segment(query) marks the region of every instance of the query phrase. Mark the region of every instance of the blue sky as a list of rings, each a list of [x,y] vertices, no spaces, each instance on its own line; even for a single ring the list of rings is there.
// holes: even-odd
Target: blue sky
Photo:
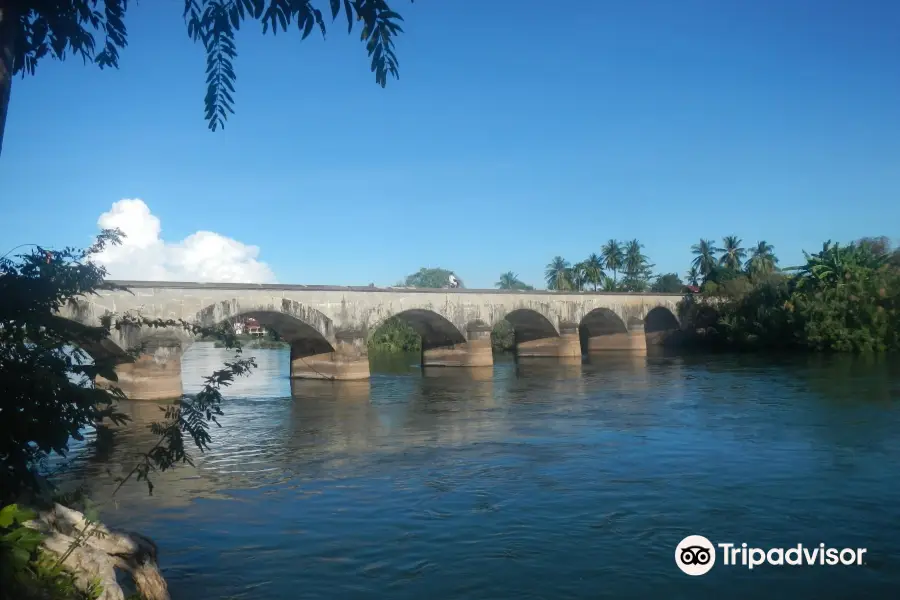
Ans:
[[[284,283],[390,285],[422,266],[453,268],[471,287],[491,287],[501,272],[515,270],[525,282],[540,285],[544,267],[555,254],[579,261],[609,238],[640,239],[658,271],[685,272],[697,239],[736,234],[749,246],[761,238],[773,243],[784,264],[794,264],[826,239],[849,240],[865,235],[900,236],[900,2],[815,0],[576,2],[556,3],[504,0],[435,0],[393,3],[406,19],[406,32],[398,41],[401,78],[382,89],[374,83],[363,45],[338,21],[327,38],[262,35],[253,23],[238,35],[236,111],[223,131],[209,133],[203,120],[204,54],[186,35],[178,0],[133,5],[128,14],[129,42],[117,71],[104,71],[73,61],[43,64],[35,77],[15,80],[0,168],[4,208],[3,251],[19,243],[86,244],[97,230],[98,217],[122,198],[141,198],[161,223],[163,240],[175,245],[197,231],[208,231],[259,247],[259,256]]]

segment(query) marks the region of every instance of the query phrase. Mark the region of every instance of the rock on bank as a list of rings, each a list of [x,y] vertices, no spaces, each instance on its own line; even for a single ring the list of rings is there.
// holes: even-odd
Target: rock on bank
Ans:
[[[43,547],[57,556],[67,556],[61,564],[74,574],[79,588],[86,589],[95,581],[99,580],[104,590],[98,600],[124,600],[125,595],[116,578],[116,569],[120,569],[132,577],[139,592],[147,600],[170,600],[166,582],[161,575],[157,562],[157,548],[151,540],[136,533],[110,529],[101,524],[88,522],[83,514],[56,503],[52,508],[40,512],[38,517],[27,524],[45,535]],[[79,541],[70,552],[75,540]]]

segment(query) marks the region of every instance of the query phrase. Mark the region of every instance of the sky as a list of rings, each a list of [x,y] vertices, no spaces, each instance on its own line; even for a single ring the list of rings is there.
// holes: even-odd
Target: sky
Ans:
[[[101,257],[113,278],[338,285],[393,285],[421,267],[452,268],[469,287],[492,288],[502,272],[513,271],[525,282],[542,287],[544,267],[556,254],[575,262],[598,250],[607,239],[640,239],[657,272],[686,272],[692,243],[734,234],[749,247],[761,239],[773,244],[783,266],[796,264],[827,240],[847,241],[871,234],[900,237],[900,3],[892,0],[670,0],[540,2],[528,0],[393,0],[407,31],[397,40],[401,79],[376,86],[362,42],[339,21],[322,36],[262,35],[260,25],[248,22],[237,35],[235,114],[214,134],[204,122],[205,58],[202,47],[188,40],[179,0],[131,3],[126,21],[130,33],[117,70],[101,70],[77,60],[41,63],[35,76],[14,81],[0,166],[1,253],[20,244],[86,246],[101,227],[121,226],[127,243]]]

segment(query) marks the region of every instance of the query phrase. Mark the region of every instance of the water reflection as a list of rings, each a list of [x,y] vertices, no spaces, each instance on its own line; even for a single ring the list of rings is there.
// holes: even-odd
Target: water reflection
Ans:
[[[583,358],[579,357],[562,357],[554,358],[532,357],[520,357],[516,359],[517,375],[521,377],[537,378],[570,379],[579,378],[582,372]]]
[[[285,349],[244,349],[240,357],[253,357],[258,365],[249,376],[236,378],[227,389],[227,395],[234,397],[250,397],[261,398],[284,397],[290,395],[290,358],[289,351]],[[190,346],[182,358],[183,386],[185,394],[195,394],[201,390],[205,382],[204,378],[223,366],[224,361],[236,356],[235,352],[220,348],[216,348],[212,342],[200,342]]]
[[[370,381],[289,380],[286,351],[254,350],[260,369],[228,390],[222,427],[214,430],[211,452],[196,457],[195,465],[156,475],[157,491],[151,498],[139,485],[123,488],[116,510],[107,510],[107,521],[147,532],[159,542],[173,598],[263,597],[268,598],[487,598],[596,597],[599,589],[612,598],[696,597],[699,591],[736,598],[883,597],[899,585],[900,485],[887,469],[900,458],[898,362],[799,358],[602,355],[575,361],[519,360],[498,354],[493,369],[418,369],[415,356],[374,358]],[[871,566],[860,570],[718,571],[699,582],[681,576],[672,565],[671,549],[685,534],[699,532],[763,546],[826,543],[870,548]],[[85,477],[99,498],[115,484],[105,470],[121,474],[154,440],[145,427],[161,413],[152,403],[127,403],[122,407],[136,420],[104,455],[87,453],[73,474]],[[206,375],[227,356],[222,350],[200,346],[184,356],[185,389],[198,389]]]
[[[289,384],[293,401],[308,402],[320,401],[324,399],[337,402],[356,401],[368,402],[372,392],[371,382],[367,380],[357,381],[331,381],[300,379],[291,379]]]

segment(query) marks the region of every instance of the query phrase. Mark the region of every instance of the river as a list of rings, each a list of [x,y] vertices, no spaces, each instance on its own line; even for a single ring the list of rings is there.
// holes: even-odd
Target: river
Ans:
[[[220,429],[213,428],[214,448],[187,466],[156,476],[153,497],[139,484],[128,484],[102,516],[108,523],[146,533],[158,543],[173,599],[432,599],[697,598],[699,593],[731,598],[839,598],[896,597],[900,586],[900,486],[896,472],[900,459],[900,361],[839,357],[750,357],[746,356],[594,357],[584,364],[499,359],[492,370],[417,369],[414,356],[375,361],[370,382],[290,381],[286,350],[254,350],[260,368],[230,388]],[[688,534],[702,534],[711,540],[760,547],[819,546],[868,548],[863,566],[723,566],[721,558],[705,576],[689,577],[675,567],[675,546]],[[152,445],[145,425],[161,413],[153,403],[128,403],[122,408],[136,419],[103,455],[86,452],[75,462],[68,477],[83,480],[97,500],[109,495],[113,475],[131,467],[134,453]],[[190,394],[228,355],[227,351],[196,343],[183,358],[185,388]]]

